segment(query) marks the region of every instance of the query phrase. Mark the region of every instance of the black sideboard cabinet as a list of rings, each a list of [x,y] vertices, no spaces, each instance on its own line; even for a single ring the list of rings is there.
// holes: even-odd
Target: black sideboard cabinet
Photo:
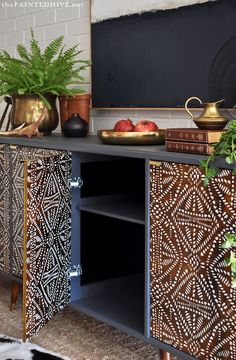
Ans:
[[[230,270],[224,263],[225,250],[220,250],[219,246],[226,232],[235,231],[235,180],[228,169],[205,191],[202,182],[203,176],[198,167],[198,161],[205,157],[189,154],[167,153],[163,146],[112,146],[100,144],[96,136],[79,139],[67,139],[60,136],[53,136],[40,139],[6,138],[0,139],[1,146],[0,167],[4,179],[2,183],[4,211],[1,215],[2,241],[0,247],[0,265],[2,274],[13,280],[23,282],[24,304],[24,337],[29,338],[69,302],[74,308],[146,341],[182,359],[234,359],[235,339],[235,290],[231,288]],[[15,234],[13,230],[16,218],[21,227],[21,234]],[[218,339],[218,343],[212,342],[210,332]],[[40,307],[41,319],[34,311]],[[17,251],[13,249],[12,243],[18,244]],[[209,255],[206,260],[203,255],[205,250]],[[18,164],[13,163],[17,153]],[[207,289],[205,299],[201,294]],[[18,273],[13,269],[16,262]],[[212,227],[214,221],[216,225],[213,232]],[[200,340],[204,333],[204,341]]]

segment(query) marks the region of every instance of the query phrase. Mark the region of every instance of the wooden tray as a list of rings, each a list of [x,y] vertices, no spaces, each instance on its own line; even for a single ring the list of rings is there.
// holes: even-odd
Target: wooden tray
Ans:
[[[154,145],[156,144],[161,145],[165,143],[165,130],[163,129],[159,129],[159,131],[155,132],[116,132],[111,129],[105,129],[103,130],[98,130],[97,134],[99,139],[105,144],[118,145]]]

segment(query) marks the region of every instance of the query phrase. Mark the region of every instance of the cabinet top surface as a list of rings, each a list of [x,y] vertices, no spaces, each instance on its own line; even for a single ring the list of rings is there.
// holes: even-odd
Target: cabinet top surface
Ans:
[[[92,135],[82,138],[67,138],[59,134],[53,134],[53,135],[40,138],[32,137],[33,138],[17,137],[0,137],[0,144],[8,144],[26,146],[62,150],[92,154],[97,154],[117,156],[148,159],[163,161],[175,162],[191,164],[198,164],[200,159],[207,158],[207,155],[188,154],[173,152],[167,152],[163,145],[132,146],[120,145],[105,145],[100,142],[96,135]]]

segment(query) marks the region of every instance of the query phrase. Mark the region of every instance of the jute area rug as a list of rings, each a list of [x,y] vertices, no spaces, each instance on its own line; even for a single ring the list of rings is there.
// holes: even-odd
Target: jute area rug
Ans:
[[[107,325],[82,314],[68,306],[59,314],[55,316],[39,334],[32,339],[33,343],[43,348],[60,354],[65,357],[67,356],[72,360],[159,360],[159,353],[158,349]],[[19,339],[21,338],[21,320],[22,316],[21,309],[21,298],[15,311],[9,311],[10,293],[10,285],[0,277],[0,333]]]

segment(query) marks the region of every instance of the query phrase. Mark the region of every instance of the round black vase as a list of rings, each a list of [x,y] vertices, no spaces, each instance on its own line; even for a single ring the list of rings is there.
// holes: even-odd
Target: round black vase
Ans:
[[[88,133],[89,127],[87,122],[78,115],[80,114],[72,114],[72,116],[67,120],[63,123],[62,131],[63,131],[64,136],[69,137],[86,137]]]

